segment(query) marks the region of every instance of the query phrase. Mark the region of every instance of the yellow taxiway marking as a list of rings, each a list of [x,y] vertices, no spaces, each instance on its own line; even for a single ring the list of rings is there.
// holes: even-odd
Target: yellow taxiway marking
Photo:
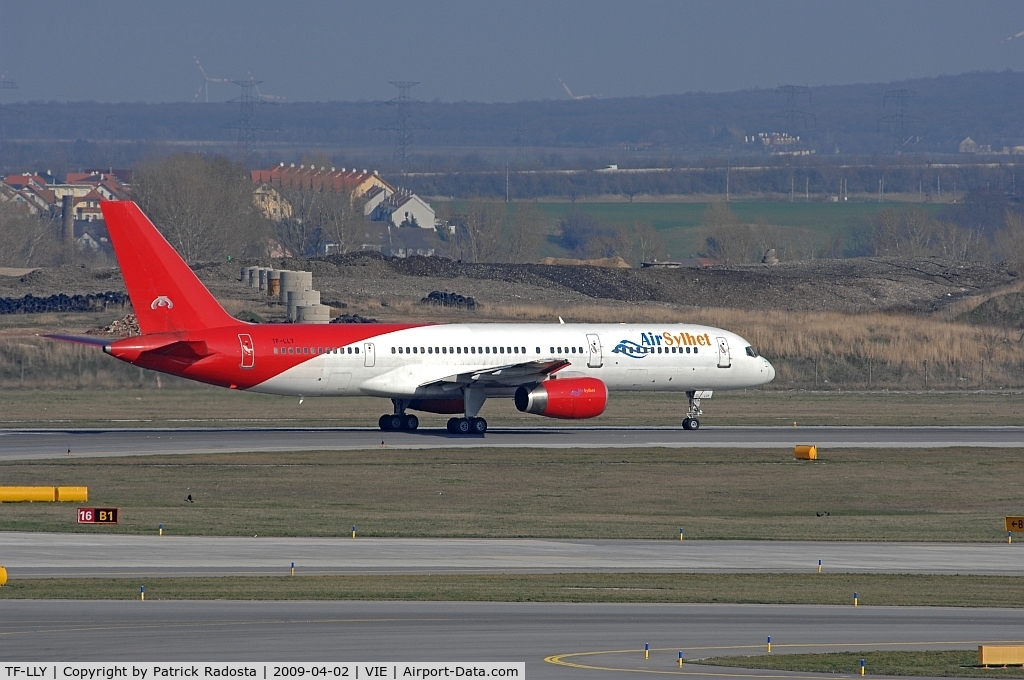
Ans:
[[[742,673],[709,670],[718,666],[704,666],[699,670],[634,668],[590,665],[565,660],[574,657],[625,654],[642,654],[644,650],[639,648],[607,650],[558,654],[545,657],[544,661],[553,664],[586,670],[681,675],[694,675],[729,678],[749,678],[770,679],[793,678],[819,679],[826,674],[799,675],[794,672],[786,672],[782,674],[756,673],[757,669]],[[986,640],[984,641],[936,641],[865,643],[798,643],[772,644],[777,648],[823,648],[848,649],[853,645],[859,649],[866,647],[923,646],[972,646],[982,644],[1002,644],[1019,643],[1021,640]],[[694,652],[703,651],[753,649],[761,650],[765,648],[765,644],[751,645],[708,646],[692,647],[651,648],[650,652],[662,651],[674,653],[678,651]],[[855,677],[856,673],[851,672],[848,677]],[[838,677],[834,674],[827,674],[831,677]]]

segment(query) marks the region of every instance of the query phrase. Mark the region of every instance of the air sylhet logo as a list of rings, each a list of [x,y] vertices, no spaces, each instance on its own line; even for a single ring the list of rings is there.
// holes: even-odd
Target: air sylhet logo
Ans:
[[[173,309],[174,305],[171,299],[166,296],[161,295],[154,299],[151,304],[151,309],[156,309],[159,307],[165,307],[169,309]]]

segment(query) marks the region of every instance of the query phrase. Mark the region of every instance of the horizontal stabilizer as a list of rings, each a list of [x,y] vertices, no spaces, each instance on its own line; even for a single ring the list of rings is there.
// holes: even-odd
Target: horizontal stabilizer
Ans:
[[[104,338],[92,336],[76,336],[57,334],[47,334],[42,336],[51,339],[80,344],[102,347],[107,345],[115,340],[111,338]]]

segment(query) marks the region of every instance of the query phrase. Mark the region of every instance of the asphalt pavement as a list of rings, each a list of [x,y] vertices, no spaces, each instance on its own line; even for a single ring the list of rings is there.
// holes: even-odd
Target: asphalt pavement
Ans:
[[[482,436],[457,436],[440,429],[424,429],[413,433],[380,431],[368,428],[236,428],[17,430],[0,430],[0,461],[65,457],[68,451],[79,457],[108,456],[328,450],[333,451],[378,449],[382,447],[404,450],[470,448],[632,448],[636,447],[695,448],[790,448],[798,444],[814,444],[821,448],[904,448],[1001,447],[1024,448],[1024,426],[937,427],[703,427],[697,431],[686,431],[681,428],[559,427],[494,428]]]
[[[701,657],[764,654],[767,636],[772,636],[772,653],[886,649],[903,650],[973,648],[982,643],[1021,643],[1021,610],[906,607],[751,605],[641,605],[625,604],[297,601],[274,602],[205,601],[25,601],[0,599],[0,640],[4,661],[340,661],[525,661],[528,679],[632,678],[638,672],[689,676],[693,678],[834,678],[838,676],[739,670],[686,664],[681,672],[676,663],[680,650],[689,662]],[[652,648],[650,659],[644,661],[644,643]]]
[[[1024,543],[911,543],[855,542],[496,539],[314,538],[248,537],[186,537],[119,534],[0,532],[0,563],[7,567],[12,579],[40,577],[106,577],[288,574],[293,561],[299,574],[528,573],[635,572],[676,573],[814,573],[820,558],[825,573],[884,573],[1024,575]]]

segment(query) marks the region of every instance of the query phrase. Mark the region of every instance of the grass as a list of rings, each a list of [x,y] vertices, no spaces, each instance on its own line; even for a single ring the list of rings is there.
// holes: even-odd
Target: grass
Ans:
[[[802,672],[856,674],[860,673],[860,661],[864,658],[867,675],[946,677],[1024,678],[1024,668],[1019,667],[997,668],[983,668],[978,665],[978,656],[976,650],[944,650],[940,651],[886,651],[846,652],[818,654],[766,654],[757,656],[708,658],[699,660],[698,664],[758,669]]]
[[[257,576],[253,577],[13,579],[0,589],[0,599],[139,599],[139,586],[145,584],[147,600],[258,599],[476,601],[519,602],[706,603],[747,603],[824,605],[849,604],[851,592],[858,592],[863,601],[875,605],[921,606],[1024,607],[1024,578],[991,576],[731,574],[567,574],[499,575],[460,574],[452,575]],[[881,672],[871,665],[871,673]]]
[[[309,398],[300,405],[297,398],[242,393],[164,377],[165,390],[153,388],[154,376],[148,373],[147,386],[134,388],[32,389],[0,389],[0,428],[167,427],[276,427],[375,426],[380,414],[391,411],[390,401],[368,397],[351,399]],[[1024,422],[1024,398],[1019,390],[983,392],[827,392],[750,390],[743,392],[717,392],[712,400],[703,401],[705,425],[863,425],[1019,425]],[[681,395],[613,393],[606,412],[597,419],[573,424],[584,426],[678,426],[686,403]],[[508,399],[486,401],[482,414],[494,426],[510,425],[538,427],[563,426],[568,423],[520,413]],[[423,427],[443,427],[448,416],[418,413]]]
[[[593,304],[557,307],[541,303],[487,305],[479,312],[445,312],[445,319],[436,318],[438,311],[407,300],[392,302],[386,310],[396,318],[425,320],[549,322],[561,315],[568,322],[613,323],[695,323],[730,329],[748,340],[776,366],[777,377],[770,390],[794,387],[842,389],[986,389],[1024,386],[1024,346],[1019,332],[1008,328],[968,325],[936,317],[874,313],[854,315],[826,312],[754,311],[722,308],[683,308],[664,305]],[[94,347],[67,344],[36,337],[45,328],[41,320],[26,318],[23,328],[0,329],[0,388],[30,387],[153,387],[185,382],[139,369],[110,358]],[[63,324],[62,332],[83,332]]]
[[[363,537],[509,537],[673,539],[683,526],[689,539],[960,541],[1003,541],[1003,516],[1020,513],[1020,449],[824,450],[816,463],[794,461],[790,450],[696,450],[688,449],[379,451],[239,454],[13,461],[0,464],[0,477],[5,484],[84,485],[90,488],[90,505],[121,507],[121,524],[110,528],[78,527],[73,506],[65,504],[0,504],[0,530],[152,533],[161,522],[170,535],[345,536],[355,524]],[[196,502],[183,502],[188,493]]]
[[[672,257],[687,257],[695,255],[699,247],[697,232],[709,202],[588,202],[578,201],[574,204],[564,203],[538,203],[538,207],[555,222],[571,210],[575,209],[594,216],[604,222],[630,224],[638,220],[650,222],[659,231]],[[871,202],[831,203],[819,202],[767,202],[748,200],[730,201],[729,207],[735,212],[741,223],[754,224],[759,220],[783,228],[807,230],[825,238],[865,223],[892,204]],[[941,204],[914,204],[932,213],[942,209]]]

